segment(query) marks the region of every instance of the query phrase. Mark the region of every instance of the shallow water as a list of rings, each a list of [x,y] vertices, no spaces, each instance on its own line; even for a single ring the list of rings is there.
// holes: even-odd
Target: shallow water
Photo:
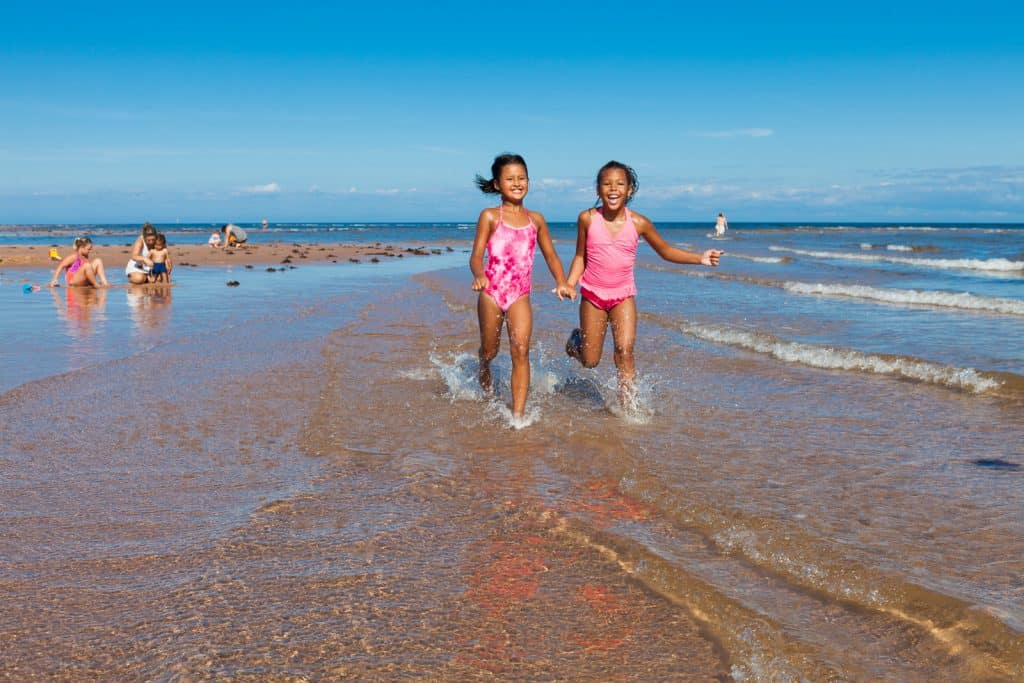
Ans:
[[[969,246],[976,262],[1022,253],[1019,234],[881,230],[825,232],[810,230],[731,232],[723,267],[715,271],[666,265],[643,248],[638,275],[640,400],[631,412],[617,408],[610,344],[598,369],[581,370],[559,350],[576,319],[576,306],[553,299],[542,260],[535,269],[533,371],[527,419],[513,425],[509,412],[507,343],[496,361],[497,398],[485,401],[477,386],[475,303],[462,253],[373,272],[358,266],[305,267],[283,274],[245,273],[240,288],[226,290],[224,273],[197,271],[160,301],[150,295],[141,325],[122,289],[91,305],[88,326],[46,291],[16,297],[0,286],[0,307],[35,311],[10,329],[25,339],[6,364],[0,407],[0,584],[13,607],[0,614],[0,672],[17,679],[355,678],[667,680],[1020,680],[1024,675],[1024,470],[1021,375],[1024,317],[1014,312],[941,305],[933,294],[881,302],[863,293],[966,291],[973,297],[1020,302],[1020,274],[946,273],[945,267],[816,257],[774,250],[869,252],[861,243],[927,247],[929,260]],[[848,294],[790,291],[785,282],[871,287]]]

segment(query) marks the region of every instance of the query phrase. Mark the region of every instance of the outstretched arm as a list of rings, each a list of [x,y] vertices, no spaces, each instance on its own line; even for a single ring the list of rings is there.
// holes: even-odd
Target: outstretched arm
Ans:
[[[474,278],[472,285],[473,291],[480,291],[485,290],[489,283],[484,273],[483,258],[487,243],[494,226],[494,211],[490,209],[484,209],[478,219],[476,234],[470,260],[470,268]]]
[[[537,227],[537,242],[556,284],[554,292],[560,301],[567,297],[574,300],[576,295],[575,289],[567,284],[562,264],[554,248],[549,229],[543,216],[531,211],[533,220]]]
[[[680,264],[703,265],[713,267],[718,265],[720,256],[725,252],[719,250],[709,249],[700,254],[681,249],[670,245],[659,234],[650,220],[640,214],[632,213],[638,234],[644,238],[661,258],[667,261]]]

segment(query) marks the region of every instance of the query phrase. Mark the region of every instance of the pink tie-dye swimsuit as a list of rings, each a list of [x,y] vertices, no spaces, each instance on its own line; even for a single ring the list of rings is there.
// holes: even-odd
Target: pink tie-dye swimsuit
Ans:
[[[537,229],[531,218],[527,226],[516,228],[506,225],[503,220],[501,208],[499,206],[499,219],[487,243],[488,260],[484,273],[490,283],[484,291],[492,297],[503,312],[507,312],[513,303],[521,297],[530,294],[532,279],[532,273],[537,235]]]

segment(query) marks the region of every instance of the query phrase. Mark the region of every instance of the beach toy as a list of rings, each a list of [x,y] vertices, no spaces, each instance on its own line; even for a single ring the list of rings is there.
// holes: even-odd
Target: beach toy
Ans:
[[[30,293],[38,291],[42,288],[38,285],[26,284],[23,287],[23,293]]]
[[[60,260],[60,256],[56,248],[49,248],[49,258],[52,260]]]

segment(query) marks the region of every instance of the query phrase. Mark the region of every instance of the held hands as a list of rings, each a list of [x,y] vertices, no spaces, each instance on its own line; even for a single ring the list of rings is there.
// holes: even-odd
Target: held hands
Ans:
[[[714,267],[719,265],[720,256],[724,254],[724,251],[714,249],[710,249],[702,252],[700,263],[705,266]]]
[[[486,289],[489,285],[489,279],[485,276],[481,276],[474,278],[471,287],[473,291],[482,291]]]
[[[564,282],[555,285],[557,286],[552,291],[558,298],[561,301],[567,298],[574,301],[577,295],[576,289]]]

